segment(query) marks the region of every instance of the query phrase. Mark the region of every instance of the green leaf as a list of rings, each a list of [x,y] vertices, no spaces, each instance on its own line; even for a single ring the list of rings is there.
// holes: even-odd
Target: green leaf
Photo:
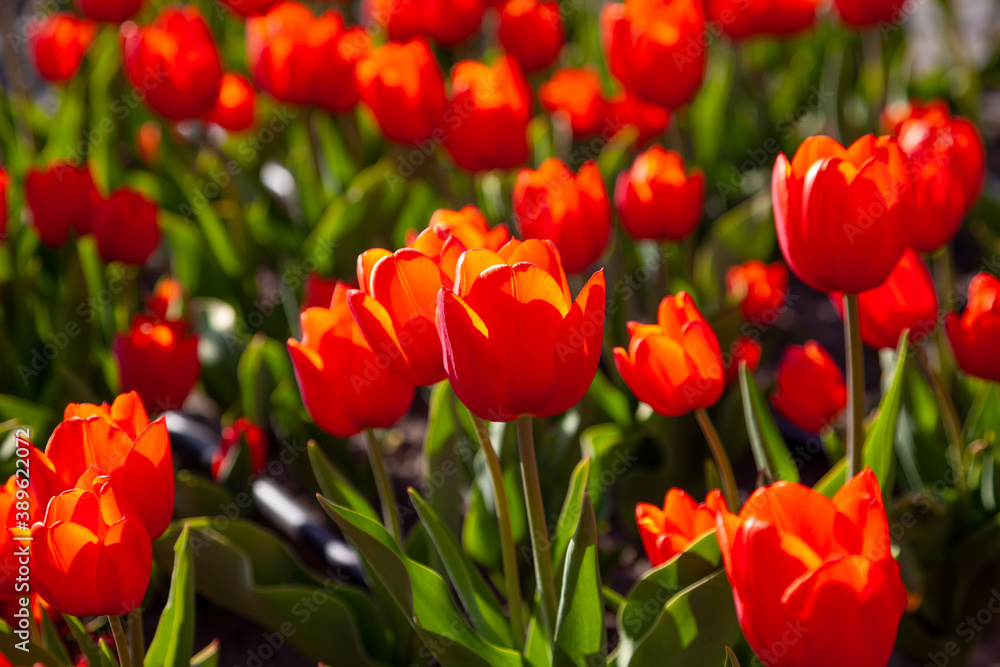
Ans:
[[[754,457],[757,464],[758,472],[763,472],[769,481],[784,481],[799,482],[798,469],[774,421],[765,399],[745,362],[741,360],[739,370],[740,385],[743,398],[744,415]]]
[[[307,446],[308,456],[315,476],[323,496],[331,499],[338,504],[349,508],[375,521],[381,521],[380,515],[366,498],[347,479],[325,455],[314,441],[310,441]]]
[[[979,439],[991,444],[997,441],[1000,430],[1000,392],[995,382],[982,382],[977,392],[964,426],[965,439],[970,442]]]
[[[601,409],[619,426],[628,427],[633,421],[631,408],[628,397],[611,382],[607,378],[601,370],[597,371],[587,393]]]
[[[740,663],[737,657],[730,647],[727,646],[725,650],[726,650],[726,659],[723,667],[740,667]]]
[[[174,519],[218,514],[220,507],[229,506],[233,501],[233,497],[222,487],[213,483],[209,478],[200,475],[196,475],[186,470],[181,470],[177,472],[175,483],[175,496]]]
[[[105,640],[101,639],[99,643],[100,657],[100,663],[101,667],[119,667],[117,657]]]
[[[41,628],[43,635],[43,644],[45,648],[64,664],[71,664],[71,660],[61,639],[47,611],[43,610],[41,616],[42,620],[41,624]]]
[[[63,667],[63,663],[44,648],[30,641],[25,644],[20,644],[21,640],[14,632],[13,628],[4,621],[0,619],[0,654],[7,656],[17,656],[26,664],[40,663],[48,667]],[[20,647],[26,647],[28,651],[23,651]]]
[[[462,488],[461,483],[461,462],[454,445],[458,431],[458,423],[453,406],[455,398],[449,383],[443,380],[432,388],[429,404],[428,419],[423,448],[423,454],[427,483],[425,490],[429,503],[451,532],[457,534],[461,529]]]
[[[879,481],[884,493],[891,488],[893,473],[892,469],[896,428],[898,421],[903,390],[903,381],[908,345],[908,331],[903,331],[895,355],[895,365],[891,381],[879,404],[878,415],[866,434],[864,445],[863,458],[865,465],[871,467]]]
[[[815,484],[813,488],[827,497],[832,498],[836,493],[846,482],[846,458],[841,458],[838,462],[834,464],[828,472]]]
[[[551,529],[550,551],[552,555],[553,570],[556,574],[557,582],[561,582],[564,556],[579,523],[591,469],[591,457],[587,456],[577,464],[571,475],[569,488],[565,497],[561,511],[556,523]]]
[[[156,632],[144,659],[144,667],[187,667],[191,662],[194,644],[195,622],[195,585],[190,544],[190,527],[186,523],[174,546],[175,556],[173,566],[173,572],[167,601],[160,618]]]
[[[532,667],[550,667],[553,663],[550,643],[547,639],[545,630],[539,621],[537,615],[532,615],[528,625],[523,654],[526,661]]]
[[[471,494],[462,528],[462,542],[463,548],[475,561],[492,569],[498,569],[501,565],[501,549],[497,519],[487,506],[484,494],[479,485],[474,485],[471,490]]]
[[[589,496],[585,495],[576,532],[569,545],[562,581],[555,633],[556,654],[554,665],[575,665],[579,667],[604,663],[606,654],[606,633],[601,586],[601,580],[596,541],[597,535],[596,520]]]
[[[210,644],[192,658],[190,664],[191,667],[218,667],[219,657],[219,640],[217,639]]]

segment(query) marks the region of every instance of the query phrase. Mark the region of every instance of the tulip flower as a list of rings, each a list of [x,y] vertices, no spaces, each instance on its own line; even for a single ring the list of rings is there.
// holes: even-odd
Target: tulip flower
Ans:
[[[96,212],[102,203],[102,199],[96,188],[88,165],[77,166],[61,161],[53,161],[44,170],[33,167],[28,169],[25,185],[26,203],[32,214],[32,222],[43,244],[52,247],[58,246],[66,241],[69,229],[75,229],[78,235],[89,234],[93,226]]]
[[[894,138],[866,135],[846,149],[834,140],[823,136],[810,137],[802,143],[791,161],[780,153],[775,163],[772,182],[772,201],[779,245],[789,268],[804,282],[818,291],[856,294],[876,287],[885,281],[908,244],[908,230],[912,211],[911,192],[905,157]]]
[[[198,337],[187,333],[187,325],[182,321],[161,319],[140,314],[133,319],[131,329],[124,334],[117,334],[113,346],[113,351],[119,363],[123,388],[127,391],[136,391],[144,403],[154,407],[157,412],[179,408],[197,382],[201,369],[198,357]]]
[[[681,156],[674,152],[666,150],[659,146],[654,146],[637,157],[630,168],[621,172],[617,178],[615,190],[615,205],[626,231],[635,239],[651,239],[659,241],[679,241],[695,230],[701,219],[704,205],[705,187],[704,176],[700,169],[686,171]]]
[[[245,17],[266,13],[279,0],[219,0],[224,6],[239,15]]]
[[[306,276],[301,310],[305,310],[311,307],[319,307],[328,308],[332,301],[336,288],[340,281],[334,278],[326,278],[315,272],[311,272]]]
[[[357,81],[362,102],[369,108],[383,134],[388,138],[399,143],[416,144],[427,141],[436,136],[443,138],[443,116],[446,98],[443,74],[426,39],[416,38],[406,43],[388,43],[376,48],[357,64]]]
[[[150,108],[172,121],[198,118],[213,108],[218,98],[223,74],[221,61],[210,29],[198,10],[194,6],[188,5],[178,8],[168,7],[162,11],[149,27],[123,26],[122,48],[126,73],[134,88],[141,89]]]
[[[473,172],[494,169],[510,169],[523,163],[528,158],[527,128],[532,112],[532,100],[529,87],[517,63],[509,57],[503,57],[490,66],[476,61],[463,61],[454,66],[451,73],[451,97],[445,111],[445,146],[458,166]]]
[[[223,429],[218,449],[213,454],[211,465],[212,477],[217,480],[221,479],[229,452],[242,442],[246,443],[250,456],[252,473],[259,476],[267,467],[268,444],[266,435],[260,427],[245,417],[241,417],[232,424]]]
[[[62,489],[69,489],[92,468],[98,468],[102,475],[107,475],[134,510],[151,539],[156,540],[168,527],[174,508],[174,472],[168,432],[164,416],[150,422],[142,400],[135,391],[118,396],[111,405],[69,404],[64,411],[64,419],[53,432],[45,448],[45,456],[50,464],[43,459],[32,470],[51,467],[62,482]]]
[[[500,225],[490,228],[485,216],[474,206],[468,205],[459,210],[438,209],[432,215],[426,229],[417,234],[414,229],[408,232],[407,246],[420,251],[432,259],[438,266],[450,282],[449,286],[454,283],[457,262],[462,252],[469,249],[484,248],[497,252],[511,237],[506,225]]]
[[[973,278],[968,287],[968,302],[964,312],[960,317],[955,313],[948,313],[946,321],[946,330],[958,364],[965,373],[996,382],[1000,382],[1000,355],[996,354],[1000,346],[1000,280],[988,273],[980,273]]]
[[[580,272],[597,260],[607,245],[611,228],[611,208],[600,172],[595,162],[586,162],[575,176],[558,158],[549,158],[542,163],[538,170],[524,169],[518,175],[513,188],[513,203],[514,215],[526,239],[549,239],[558,248],[564,269],[571,274]]]
[[[564,40],[563,30],[558,3],[552,0],[507,0],[502,6],[498,35],[500,43],[505,51],[516,59],[524,72],[533,72],[551,65],[559,56]]]
[[[727,509],[726,503],[720,491],[716,489],[708,492],[704,503],[699,504],[682,489],[672,488],[666,493],[662,509],[649,503],[638,503],[636,507],[636,519],[646,554],[652,566],[656,567],[666,562],[685,550],[690,544],[716,528],[716,513],[721,509]]]
[[[706,25],[702,0],[627,0],[623,3],[614,2],[603,6],[600,20],[605,53],[611,72],[628,90],[646,101],[670,110],[676,108],[689,101],[701,85],[704,75],[706,63],[705,33]]]
[[[234,132],[240,132],[252,127],[255,118],[256,98],[256,92],[251,83],[243,75],[232,73],[225,73],[222,78],[219,94],[215,104],[204,116],[205,121],[213,123],[227,130]]]
[[[35,490],[29,485],[30,477],[12,475],[0,489],[0,600],[12,600],[26,595],[30,590],[30,568],[24,568],[28,572],[23,572],[21,565],[30,565],[26,560],[22,547],[27,547],[28,543],[12,539],[18,536],[27,536],[27,528],[43,518],[45,506],[40,503]],[[22,581],[16,581],[22,573],[29,576],[22,576]]]
[[[753,372],[758,367],[762,353],[762,347],[760,343],[748,336],[740,336],[732,343],[728,355],[724,354],[725,362],[725,383],[727,387],[739,379],[739,368],[740,362],[746,361],[748,371]]]
[[[908,109],[908,116],[898,123],[895,131],[900,147],[907,156],[913,188],[914,213],[908,224],[911,246],[920,251],[930,252],[949,242],[958,231],[965,216],[978,198],[985,180],[986,157],[982,139],[974,124],[965,118],[950,116],[945,102],[932,102],[926,105],[912,104]]]
[[[877,478],[867,468],[838,491],[832,500],[811,488],[783,481],[757,489],[737,516],[722,508],[717,517],[717,535],[727,575],[731,584],[738,620],[748,643],[763,663],[775,667],[830,667],[849,664],[853,667],[883,667],[888,664],[907,599],[898,564],[892,558],[889,526]]]
[[[369,21],[385,28],[391,41],[406,41],[418,36],[427,36],[443,46],[450,46],[465,41],[479,29],[487,4],[486,0],[366,0],[362,5],[362,13]]]
[[[722,31],[734,41],[760,35],[775,36],[789,36],[803,31],[811,27],[815,21],[818,2],[814,0],[709,0],[706,4],[707,19],[714,25],[720,26]]]
[[[593,275],[573,302],[556,247],[550,241],[512,239],[498,252],[482,249],[469,250],[460,258],[454,290],[442,289],[437,296],[437,322],[447,375],[459,399],[476,415],[488,421],[511,421],[520,415],[551,416],[565,412],[582,398],[594,378],[601,351],[605,311],[605,285],[603,269]]]
[[[96,33],[96,25],[88,20],[83,20],[66,13],[56,13],[42,19],[31,37],[31,49],[34,62],[38,73],[48,81],[61,82],[71,79],[79,67]]]
[[[578,69],[568,68],[562,69],[555,73],[552,78],[539,88],[539,97],[542,107],[551,114],[563,113],[568,120],[574,136],[579,138],[599,134],[608,127],[609,104],[604,96],[599,75],[593,68],[587,67]]]
[[[788,292],[789,276],[786,268],[780,261],[766,265],[758,260],[750,260],[741,265],[731,267],[726,274],[727,286],[730,296],[739,302],[743,316],[748,322],[768,325],[773,324],[779,314],[784,310]]]
[[[634,144],[638,148],[644,146],[654,137],[663,133],[666,129],[670,120],[669,112],[658,106],[645,102],[634,95],[624,91],[613,96],[610,101],[609,113],[610,117],[609,121],[616,134],[626,127],[633,127],[639,132]]]
[[[793,424],[807,431],[818,432],[833,421],[847,404],[847,389],[842,372],[827,351],[815,341],[807,341],[803,346],[795,345],[786,347],[778,367],[775,391],[771,399],[773,407]]]
[[[317,18],[308,7],[297,2],[278,2],[263,15],[250,17],[246,23],[246,46],[248,66],[258,86],[279,100],[292,104],[315,105],[335,113],[352,109],[359,102],[355,77],[356,65],[369,51],[372,42],[362,28],[346,28],[341,14],[331,10]]]
[[[301,314],[303,341],[288,339],[288,348],[303,401],[308,412],[318,426],[334,436],[346,438],[368,428],[389,428],[407,412],[412,401],[414,386],[387,367],[385,361],[372,350],[351,313],[347,298],[348,287],[340,283],[336,289],[329,308],[309,308]]]
[[[76,7],[90,19],[101,22],[120,23],[131,18],[137,13],[143,4],[143,0],[75,0]]]
[[[159,164],[162,151],[162,129],[158,121],[150,120],[142,124],[136,134],[136,151],[143,162],[150,168],[155,169]]]
[[[146,301],[147,309],[159,319],[176,319],[180,315],[183,305],[184,288],[177,279],[167,276],[159,280],[150,296]]]
[[[148,588],[152,566],[152,543],[136,511],[110,478],[92,467],[80,479],[75,488],[58,495],[49,503],[43,522],[37,523],[31,528],[32,582],[44,599],[60,612],[75,616],[124,615],[139,607]]]
[[[904,15],[903,11],[906,4],[900,0],[833,0],[842,21],[849,26],[860,28],[875,26],[881,23],[890,24],[898,24]]]
[[[111,194],[107,200],[97,211],[93,229],[101,256],[106,262],[119,261],[129,264],[141,265],[146,262],[159,245],[160,231],[157,220],[158,214],[158,205],[143,194],[128,187],[124,187]]]

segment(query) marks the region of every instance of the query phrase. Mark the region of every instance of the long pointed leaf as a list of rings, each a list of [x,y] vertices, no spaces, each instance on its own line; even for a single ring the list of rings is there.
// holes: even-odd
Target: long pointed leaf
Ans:
[[[763,395],[745,362],[741,361],[739,369],[740,384],[743,401],[744,414],[752,449],[758,470],[764,472],[769,481],[784,481],[799,482],[798,469],[774,421]]]
[[[189,667],[193,654],[195,623],[195,585],[190,544],[190,527],[186,523],[174,546],[175,555],[171,582],[167,602],[161,615],[157,629],[144,660],[145,667]]]
[[[589,495],[585,495],[577,529],[567,551],[556,624],[555,638],[556,650],[554,665],[574,665],[580,667],[604,663],[607,649],[600,571],[596,542],[597,535],[596,520]]]

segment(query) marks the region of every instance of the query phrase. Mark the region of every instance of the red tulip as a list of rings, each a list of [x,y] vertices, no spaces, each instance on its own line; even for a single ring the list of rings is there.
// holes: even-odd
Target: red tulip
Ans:
[[[706,65],[705,19],[702,0],[626,0],[625,4],[611,3],[604,6],[601,13],[601,26],[605,52],[611,72],[625,85],[626,89],[647,101],[667,109],[674,109],[689,101],[701,85]]]
[[[458,211],[439,209],[432,214],[427,228],[417,234],[414,229],[408,232],[408,246],[422,252],[433,260],[452,285],[456,277],[455,272],[458,259],[465,250],[483,248],[496,252],[510,240],[510,234],[506,226],[501,224],[490,228],[485,216],[474,206],[468,205]]]
[[[552,78],[539,88],[539,98],[542,106],[550,114],[560,113],[566,115],[575,137],[583,137],[599,134],[608,127],[609,104],[604,96],[599,75],[593,68],[586,67],[577,69],[569,68],[562,69],[555,73]]]
[[[699,168],[687,173],[682,158],[677,153],[654,146],[637,157],[630,168],[621,172],[617,178],[615,190],[615,204],[624,226],[630,236],[636,239],[652,239],[660,241],[679,241],[695,230],[701,219],[704,205],[705,183],[704,176]]]
[[[426,36],[445,46],[457,44],[469,38],[479,29],[487,4],[486,0],[365,0],[362,4],[362,13],[369,21],[385,28],[391,41],[406,41],[418,36]]]
[[[7,233],[8,217],[9,213],[8,198],[8,190],[10,186],[10,179],[7,173],[0,167],[0,242],[6,239]]]
[[[389,369],[384,361],[370,347],[353,317],[347,302],[347,287],[341,283],[336,289],[330,308],[310,308],[301,314],[303,337],[301,342],[289,338],[288,347],[305,407],[318,426],[334,436],[347,438],[367,428],[390,427],[409,410],[414,392],[414,386]]]
[[[262,429],[245,417],[240,417],[231,426],[224,427],[218,448],[213,454],[211,466],[212,475],[217,481],[221,478],[228,454],[234,447],[238,447],[241,442],[245,442],[249,451],[253,475],[259,475],[264,472],[267,466],[268,444],[266,435]]]
[[[757,260],[750,260],[741,265],[734,266],[728,269],[726,276],[729,295],[739,302],[743,316],[748,322],[770,326],[784,310],[788,292],[789,276],[786,268],[780,261],[767,265]]]
[[[452,94],[444,115],[446,136],[445,145],[455,162],[464,169],[475,172],[493,169],[510,169],[523,163],[528,158],[527,128],[532,112],[532,100],[529,87],[516,61],[505,56],[491,66],[475,61],[464,61],[456,64],[451,73],[451,86]]]
[[[247,63],[259,87],[281,101],[296,104],[319,106],[333,112],[348,111],[358,103],[358,94],[355,73],[356,64],[368,53],[372,42],[362,28],[346,28],[341,14],[331,10],[316,18],[308,7],[297,2],[284,1],[273,5],[264,16],[253,16],[246,21]]]
[[[179,408],[197,382],[201,370],[197,352],[198,340],[197,335],[188,335],[186,324],[182,321],[160,319],[140,314],[134,318],[129,332],[116,335],[113,350],[121,369],[122,387],[128,391],[135,390],[146,404],[155,407],[156,412]]]
[[[838,491],[832,500],[817,491],[798,484],[781,482],[756,490],[737,516],[723,509],[719,512],[717,535],[727,575],[732,586],[737,617],[748,643],[763,663],[775,667],[830,667],[848,665],[855,667],[883,667],[888,663],[907,598],[898,565],[892,557],[889,526],[877,479],[870,469],[866,469]]]
[[[558,3],[552,0],[507,0],[502,7],[498,34],[499,40],[505,51],[516,59],[524,72],[533,72],[549,66],[558,58],[563,44],[564,38]]]
[[[244,17],[249,17],[254,15],[266,13],[278,0],[219,0],[223,5],[237,14]]]
[[[658,320],[657,324],[628,323],[630,342],[628,350],[617,346],[613,351],[616,366],[626,383],[639,399],[648,404],[658,413],[667,416],[680,416],[697,409],[710,407],[718,401],[724,388],[724,366],[722,354],[716,335],[700,312],[689,294],[681,292],[675,296],[665,296],[658,309]]]
[[[175,319],[180,316],[183,305],[184,290],[179,281],[168,276],[159,280],[150,296],[146,302],[147,309],[159,319]]]
[[[514,215],[526,239],[550,239],[559,250],[564,269],[571,274],[580,272],[597,260],[607,245],[611,228],[611,208],[600,172],[595,162],[586,162],[574,176],[567,166],[556,158],[549,158],[542,163],[538,170],[524,169],[518,175],[513,188],[513,201]]]
[[[646,144],[654,137],[663,133],[666,129],[670,120],[670,113],[657,105],[647,103],[626,91],[612,97],[610,103],[610,122],[616,133],[626,127],[634,127],[639,133],[634,143],[637,148]]]
[[[13,600],[25,596],[31,591],[30,578],[30,563],[23,550],[29,546],[29,542],[13,539],[17,537],[27,537],[30,526],[43,519],[45,506],[39,502],[37,494],[30,484],[30,478],[12,474],[4,486],[0,487],[0,600]]]
[[[31,38],[32,54],[36,68],[41,76],[49,81],[58,82],[70,80],[79,67],[96,33],[96,26],[91,21],[79,19],[67,13],[57,13],[46,17],[40,21]]]
[[[54,248],[65,242],[70,228],[75,229],[78,235],[90,233],[97,209],[102,205],[102,199],[96,188],[89,168],[85,165],[77,167],[63,161],[53,161],[43,170],[32,167],[28,169],[25,185],[26,204],[31,210],[33,223],[43,244]]]
[[[817,0],[710,0],[706,4],[707,19],[714,24],[720,26],[723,32],[732,39],[737,40],[759,35],[780,36],[792,35],[804,31],[812,26],[816,18]]]
[[[131,18],[137,13],[143,4],[143,0],[75,0],[76,7],[89,18],[96,21],[112,23],[120,23]]]
[[[106,262],[119,261],[129,264],[143,265],[156,249],[160,240],[160,230],[157,222],[158,212],[158,205],[141,193],[128,187],[124,187],[111,194],[106,202],[98,209],[93,230],[101,256]]]
[[[250,128],[253,124],[255,116],[256,98],[256,92],[251,83],[241,75],[233,73],[225,73],[222,78],[219,94],[214,106],[204,116],[205,121],[214,123],[227,130],[234,132],[239,132]]]
[[[340,281],[334,278],[326,278],[314,272],[306,275],[303,299],[301,311],[312,307],[318,307],[329,308],[333,298],[336,288]]]
[[[475,414],[486,420],[508,422],[523,414],[550,416],[564,412],[581,400],[594,378],[601,351],[605,311],[605,283],[602,269],[593,275],[574,302],[554,244],[548,241],[511,239],[497,254],[487,249],[470,250],[460,258],[455,290],[440,290],[437,305],[437,324],[444,356],[445,370],[458,398]]]
[[[776,389],[770,401],[776,410],[792,423],[807,431],[818,432],[833,421],[847,404],[847,390],[843,374],[827,351],[815,341],[807,341],[803,346],[793,345],[786,348],[779,364],[776,381]]]
[[[44,599],[61,612],[75,616],[120,615],[130,613],[141,604],[149,584],[152,565],[152,549],[149,536],[135,511],[110,478],[92,467],[79,481],[74,489],[62,493],[49,503],[43,522],[35,524],[31,530],[33,582]]]
[[[727,387],[738,380],[740,362],[745,361],[749,372],[753,372],[758,367],[762,353],[762,347],[760,343],[748,336],[740,336],[732,343],[728,355],[724,355],[725,361],[725,383]]]
[[[995,382],[1000,382],[1000,355],[996,354],[1000,346],[1000,280],[988,273],[980,273],[973,278],[968,287],[968,302],[965,311],[960,317],[955,313],[948,313],[946,321],[946,330],[958,364],[966,373]]]
[[[162,150],[162,129],[158,121],[150,120],[142,124],[136,134],[136,149],[139,156],[146,165],[154,169],[159,165]]]
[[[672,488],[666,493],[663,508],[647,503],[638,503],[636,507],[636,519],[646,554],[652,566],[656,567],[666,562],[685,550],[690,544],[716,528],[716,514],[721,508],[727,509],[725,500],[718,488],[708,492],[704,503],[699,504],[682,489]]]
[[[887,23],[896,25],[904,16],[904,10],[906,3],[902,0],[834,0],[834,3],[843,22],[851,26],[861,28]]]
[[[436,136],[443,140],[443,116],[446,98],[443,74],[426,39],[416,38],[406,43],[387,43],[375,49],[357,65],[357,78],[361,99],[373,114],[383,134],[393,141],[410,144],[425,142]]]
[[[856,294],[876,287],[885,281],[908,244],[908,228],[912,211],[911,192],[905,157],[894,138],[866,135],[846,149],[834,140],[823,136],[810,137],[801,144],[790,163],[783,153],[778,156],[773,170],[772,189],[773,208],[779,244],[787,264],[803,282],[820,291]]]

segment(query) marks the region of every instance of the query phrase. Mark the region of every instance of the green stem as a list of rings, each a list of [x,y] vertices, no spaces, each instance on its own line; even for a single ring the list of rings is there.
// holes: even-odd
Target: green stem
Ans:
[[[732,512],[736,512],[740,509],[738,488],[736,484],[735,477],[730,461],[719,436],[705,408],[698,408],[695,412],[695,416],[708,443],[720,475],[727,504]]]
[[[844,321],[847,364],[847,383],[849,391],[846,452],[848,481],[860,472],[863,466],[862,448],[864,440],[863,421],[865,410],[865,393],[863,348],[860,332],[860,324],[858,295],[846,294],[844,298]]]
[[[517,418],[517,431],[521,469],[529,521],[537,587],[540,596],[542,621],[550,638],[554,636],[557,609],[557,605],[550,553],[549,537],[544,510],[534,446],[532,424],[532,416],[523,415]]]
[[[129,624],[128,626],[131,643],[131,654],[134,665],[143,665],[145,652],[142,619],[142,608],[138,608],[129,615]]]
[[[500,533],[504,574],[506,585],[511,628],[516,648],[520,650],[523,646],[524,634],[521,593],[516,548],[512,531],[508,501],[501,466],[490,439],[486,422],[477,416],[472,415],[480,445],[486,459],[496,502],[497,515],[500,528]]]
[[[945,388],[939,373],[931,366],[924,347],[918,347],[916,358],[928,380],[937,401],[948,440],[951,459],[956,478],[956,487],[963,495],[966,490],[962,463],[965,449],[961,425],[956,408],[952,399]]]
[[[122,626],[120,618],[116,615],[109,615],[108,617],[114,637],[116,648],[119,658],[120,667],[132,667],[132,660],[128,648],[125,632]]]
[[[398,544],[402,544],[402,533],[397,512],[395,496],[391,482],[386,470],[382,456],[379,442],[372,428],[367,428],[366,432],[368,444],[368,452],[380,499],[385,527],[389,529]]]

